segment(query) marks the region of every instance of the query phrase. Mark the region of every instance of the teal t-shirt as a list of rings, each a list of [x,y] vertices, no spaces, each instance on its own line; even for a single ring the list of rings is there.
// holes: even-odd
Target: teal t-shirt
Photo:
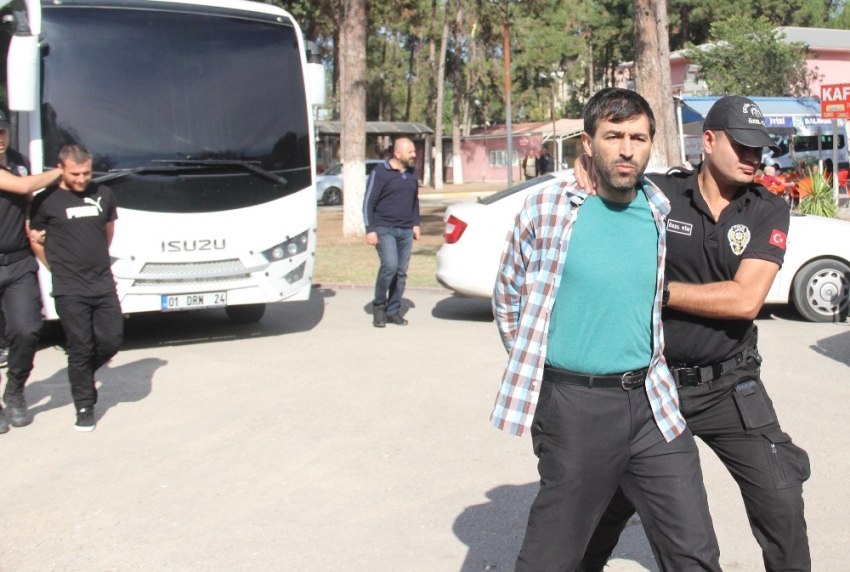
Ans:
[[[580,208],[573,227],[560,285],[550,317],[546,363],[555,367],[588,374],[609,374],[641,369],[648,366],[652,355],[652,307],[656,291],[658,232],[646,195],[640,190],[635,200],[627,204],[609,202],[597,196],[589,196]]]

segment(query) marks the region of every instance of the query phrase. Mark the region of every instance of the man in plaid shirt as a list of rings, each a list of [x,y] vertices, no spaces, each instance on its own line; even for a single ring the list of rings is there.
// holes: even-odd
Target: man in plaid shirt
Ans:
[[[585,107],[583,144],[601,184],[595,197],[561,183],[530,195],[507,238],[494,295],[494,312],[509,358],[492,417],[495,426],[520,436],[530,427],[535,455],[539,456],[540,489],[533,504],[515,572],[559,572],[575,570],[597,522],[619,485],[638,510],[660,569],[678,572],[701,570],[719,571],[719,550],[709,514],[696,445],[679,410],[676,387],[663,356],[664,345],[660,314],[666,250],[665,218],[670,209],[666,197],[642,176],[648,162],[656,123],[647,101],[633,91],[609,88],[596,93]]]

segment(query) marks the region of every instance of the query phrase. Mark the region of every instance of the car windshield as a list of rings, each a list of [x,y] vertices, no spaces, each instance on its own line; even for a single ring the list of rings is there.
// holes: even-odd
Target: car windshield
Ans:
[[[342,170],[342,164],[340,163],[336,165],[325,171],[322,175],[331,176],[337,176],[341,174]]]
[[[538,184],[555,179],[555,177],[551,175],[543,175],[545,176],[538,177],[498,192],[485,198],[480,200],[480,204],[490,205],[516,193]]]

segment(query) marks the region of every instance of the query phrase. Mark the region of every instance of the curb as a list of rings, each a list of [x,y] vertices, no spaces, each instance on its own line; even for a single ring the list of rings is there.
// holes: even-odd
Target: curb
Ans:
[[[323,283],[316,283],[312,284],[312,288],[316,289],[320,288],[335,289],[365,289],[374,290],[375,285],[371,284],[332,283],[325,282]],[[451,290],[440,287],[428,287],[406,286],[404,291],[418,291],[438,293],[444,293],[450,295],[454,294]]]

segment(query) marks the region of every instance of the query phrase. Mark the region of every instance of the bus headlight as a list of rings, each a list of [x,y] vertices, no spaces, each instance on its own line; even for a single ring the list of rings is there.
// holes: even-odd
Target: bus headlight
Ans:
[[[306,251],[308,243],[308,230],[288,240],[261,253],[268,261],[273,262],[281,260],[285,258],[290,258]]]

